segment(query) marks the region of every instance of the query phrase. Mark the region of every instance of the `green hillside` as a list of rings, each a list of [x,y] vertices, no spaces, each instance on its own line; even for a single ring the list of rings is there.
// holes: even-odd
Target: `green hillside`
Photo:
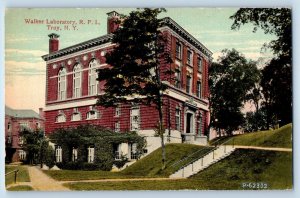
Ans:
[[[125,181],[89,182],[76,182],[64,184],[73,190],[181,190],[185,189],[196,190],[247,190],[259,190],[282,189],[292,189],[292,153],[290,152],[267,151],[250,149],[238,149],[228,157],[215,164],[214,164],[203,171],[187,179],[170,180],[140,181]],[[248,187],[244,186],[248,183]]]
[[[237,135],[232,137],[223,137],[213,140],[209,143],[213,145],[218,139],[220,139],[218,143],[224,142],[231,138],[233,138],[226,144],[232,144],[234,140],[234,144],[237,145],[254,146],[267,147],[288,148],[292,148],[292,124],[290,123],[280,128],[275,130],[263,131],[254,132],[241,135]]]
[[[181,166],[198,157],[206,153],[212,148],[206,147],[189,144],[166,144],[166,169],[161,170],[161,147],[153,152],[122,171],[122,174],[129,175],[138,175],[148,177],[166,177],[178,170]],[[180,160],[197,151],[199,151],[194,155],[180,163],[174,166],[170,166],[172,165]]]

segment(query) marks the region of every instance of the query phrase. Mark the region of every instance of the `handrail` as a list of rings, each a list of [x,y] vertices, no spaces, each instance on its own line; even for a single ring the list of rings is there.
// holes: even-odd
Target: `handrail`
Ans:
[[[233,138],[231,138],[221,144],[217,146],[213,147],[214,148],[210,150],[204,154],[197,158],[184,165],[181,166],[178,170],[178,171],[187,166],[193,163],[198,160],[203,158],[208,154],[213,151],[217,149],[221,146],[230,141],[231,140],[233,140]],[[187,158],[189,157],[192,156],[192,154],[186,157]]]
[[[185,161],[187,159],[197,153],[207,148],[205,147],[201,149],[196,151],[193,153],[178,161],[172,164],[171,167],[173,167],[181,162]]]
[[[17,174],[19,171],[19,169],[18,169],[11,171],[5,174],[5,176],[12,174],[10,173],[15,173],[14,176],[15,176],[14,179],[14,183],[18,182],[17,181]]]

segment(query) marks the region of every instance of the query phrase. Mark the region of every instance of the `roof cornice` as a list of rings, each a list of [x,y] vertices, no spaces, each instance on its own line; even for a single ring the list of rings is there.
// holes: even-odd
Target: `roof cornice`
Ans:
[[[206,56],[211,57],[213,53],[207,48],[199,41],[195,38],[178,24],[172,19],[170,17],[166,17],[162,19],[162,24],[169,27],[179,35],[183,38],[185,39],[193,45],[199,50],[205,54]]]
[[[111,41],[112,37],[112,34],[108,34],[106,35],[89,40],[72,46],[65,48],[62,49],[52,53],[48,54],[42,56],[43,60],[47,61],[52,59],[60,57],[65,55],[83,50],[89,48],[94,47],[98,45],[104,44]]]
[[[65,55],[73,53],[89,48],[94,47],[98,45],[104,44],[111,41],[113,36],[112,34],[109,34],[89,40],[63,49],[42,56],[43,60],[47,61],[56,58],[61,57]],[[200,51],[204,53],[206,56],[210,57],[212,56],[212,52],[206,48],[203,44],[191,35],[172,19],[170,17],[166,17],[162,19],[162,28],[163,26],[167,26],[169,27],[175,32],[187,41],[189,42]]]

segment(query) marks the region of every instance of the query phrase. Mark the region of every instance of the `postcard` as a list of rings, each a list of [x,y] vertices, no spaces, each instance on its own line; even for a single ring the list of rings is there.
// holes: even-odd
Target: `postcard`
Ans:
[[[290,8],[183,8],[7,8],[5,14],[5,183],[7,191],[150,190],[293,190],[292,145],[292,21]]]

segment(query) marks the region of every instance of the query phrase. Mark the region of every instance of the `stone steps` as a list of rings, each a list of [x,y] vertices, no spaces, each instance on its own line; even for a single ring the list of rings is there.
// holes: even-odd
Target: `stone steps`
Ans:
[[[218,147],[218,148],[192,163],[182,168],[174,173],[175,174],[170,175],[170,178],[187,178],[205,169],[211,165],[230,155],[235,149],[230,145],[222,145]]]

